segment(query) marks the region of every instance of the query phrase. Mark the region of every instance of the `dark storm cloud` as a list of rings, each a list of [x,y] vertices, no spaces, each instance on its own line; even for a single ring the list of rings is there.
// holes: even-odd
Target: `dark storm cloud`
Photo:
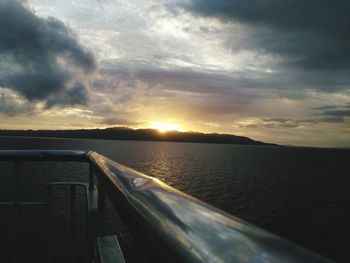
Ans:
[[[84,76],[93,71],[95,67],[95,63],[93,55],[79,44],[71,30],[62,22],[54,18],[41,18],[37,16],[22,2],[15,0],[0,0],[0,86],[8,88],[18,92],[24,96],[28,101],[37,100],[44,101],[48,107],[59,104],[84,104],[88,97],[88,93]]]
[[[324,115],[331,116],[346,117],[350,117],[350,110],[329,110],[331,111],[326,111],[322,114]]]
[[[331,123],[341,123],[345,121],[344,117],[340,116],[336,116],[332,117],[327,117],[319,119],[322,121],[320,122]]]
[[[324,105],[326,106],[315,107],[311,109],[319,111],[328,110],[336,109],[340,106],[338,105]]]
[[[58,105],[64,106],[78,104],[83,105],[87,102],[89,97],[88,92],[83,84],[79,82],[76,82],[70,89],[62,91],[62,92],[49,97],[46,101],[46,107],[50,107]]]
[[[295,66],[302,69],[326,71],[350,70],[350,31],[349,33],[350,19],[349,13],[350,7],[350,1],[342,0],[334,2],[326,1],[318,1],[314,0],[306,1],[289,0],[285,1],[267,0],[266,1],[254,0],[249,1],[243,0],[228,1],[222,0],[194,0],[188,4],[182,6],[194,14],[219,18],[224,21],[241,23],[249,27],[253,37],[243,43],[241,48],[253,48],[262,52],[266,52],[280,56],[284,58],[284,65]]]
[[[315,124],[322,123],[342,123],[346,122],[346,118],[350,116],[350,110],[346,109],[348,105],[327,105],[319,107],[313,108],[313,109],[320,113],[318,115],[312,118],[308,119],[302,119],[280,118],[266,118],[262,120],[263,126],[266,127],[273,128],[277,127],[294,128],[298,127],[301,125]]]
[[[329,120],[329,122],[339,122],[340,120],[344,120],[344,118],[349,117],[350,117],[350,115],[349,104],[344,104],[340,105],[327,105],[319,107],[313,108],[319,115],[328,116],[322,119],[325,120]]]

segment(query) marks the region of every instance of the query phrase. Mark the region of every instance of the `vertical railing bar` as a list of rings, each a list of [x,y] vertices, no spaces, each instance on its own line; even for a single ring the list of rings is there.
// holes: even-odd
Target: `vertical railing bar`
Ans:
[[[92,163],[90,163],[89,166],[89,190],[92,190],[94,186],[94,167]]]
[[[103,186],[102,188],[99,181],[98,188],[98,220],[97,225],[98,223],[98,229],[99,235],[104,235],[104,229],[105,205],[105,192],[103,188]]]
[[[16,217],[16,245],[15,258],[15,262],[21,262],[22,249],[21,244],[22,246],[21,233],[21,214],[20,201],[21,197],[20,188],[20,175],[21,169],[20,171],[21,162],[19,161],[15,161],[15,197]]]
[[[89,185],[87,190],[86,188],[86,198],[87,222],[87,238],[88,258],[89,262],[92,261],[93,257],[93,251],[92,251],[94,248],[92,244],[93,236],[92,231],[93,224],[91,216],[89,213],[89,206],[91,205],[90,202],[91,201],[89,198],[89,191],[93,191],[94,185],[94,174],[95,170],[93,164],[91,163],[89,163]]]
[[[76,249],[76,202],[75,204],[76,198],[76,187],[74,184],[70,186],[70,194],[71,198],[70,202],[71,214],[71,230],[73,245],[73,262],[76,262],[76,258],[77,254]]]
[[[49,185],[47,187],[47,196],[48,208],[47,206],[48,212],[48,231],[47,235],[48,239],[47,244],[47,262],[51,262],[52,244],[52,204],[52,187],[53,186]]]
[[[89,193],[87,188],[86,191],[86,228],[86,234],[87,242],[88,258],[88,262],[92,262],[93,256],[93,254],[91,250],[93,249],[91,246],[91,242],[92,238],[91,229],[92,224],[89,212]]]

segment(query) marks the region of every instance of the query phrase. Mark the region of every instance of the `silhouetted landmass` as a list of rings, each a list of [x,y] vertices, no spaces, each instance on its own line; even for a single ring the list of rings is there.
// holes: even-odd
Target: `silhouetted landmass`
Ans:
[[[174,131],[160,132],[154,129],[133,129],[125,127],[114,127],[116,128],[96,129],[61,130],[0,130],[0,136],[13,136],[18,137],[22,136],[31,137],[45,137],[68,138],[106,139],[111,140],[130,140],[153,141],[189,142],[198,143],[208,143],[231,144],[267,145],[268,143],[253,140],[247,137],[224,134],[208,134],[196,132],[182,132]]]

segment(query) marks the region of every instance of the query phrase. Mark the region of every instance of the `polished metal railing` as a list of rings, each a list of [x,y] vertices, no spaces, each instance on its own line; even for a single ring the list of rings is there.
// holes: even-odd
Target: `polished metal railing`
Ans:
[[[100,256],[99,260],[107,259],[112,260],[119,256],[114,253],[113,246],[104,250],[102,246],[106,243],[108,247],[114,239],[102,238],[103,234],[105,197],[108,197],[141,248],[147,256],[148,262],[329,262],[329,260],[302,248],[252,225],[168,186],[159,180],[148,176],[122,165],[94,152],[68,151],[0,151],[0,160],[14,161],[17,167],[23,161],[74,161],[90,163],[90,170],[89,183],[85,184],[74,182],[56,182],[49,184],[48,199],[47,203],[49,208],[52,198],[52,188],[61,185],[70,185],[72,198],[71,213],[74,218],[74,199],[76,186],[84,187],[87,201],[88,237],[91,252],[90,261],[96,258],[93,252],[97,246],[100,251],[109,251],[107,256]],[[13,204],[20,213],[21,206],[18,197]],[[20,170],[16,168],[18,178],[20,178]],[[75,227],[72,223],[73,234]]]

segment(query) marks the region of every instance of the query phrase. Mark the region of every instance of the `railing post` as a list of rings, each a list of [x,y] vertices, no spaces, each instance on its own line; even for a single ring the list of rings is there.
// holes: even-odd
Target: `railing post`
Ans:
[[[90,163],[89,166],[89,190],[92,190],[94,186],[94,168],[93,164]]]
[[[93,221],[95,221],[91,216],[88,211],[88,203],[87,204],[87,231],[88,251],[88,258],[89,262],[93,260],[94,256],[94,247],[93,243],[95,231],[94,227],[96,222]],[[88,188],[90,188],[86,191],[93,191],[94,185],[94,167],[92,163],[89,163],[89,183]],[[90,202],[89,199],[89,194],[87,194],[87,202]]]
[[[76,185],[72,184],[70,187],[70,199],[71,219],[70,217],[71,223],[71,231],[73,242],[73,248],[74,262],[76,262],[76,254],[77,256],[76,249],[76,202],[75,204],[76,198]]]
[[[22,232],[21,225],[21,214],[20,201],[21,197],[20,186],[20,176],[21,176],[20,172],[21,162],[19,161],[15,161],[15,197],[16,217],[16,245],[15,258],[15,262],[21,262],[22,250],[22,243],[21,236]]]
[[[103,235],[104,233],[104,225],[105,207],[105,192],[103,188],[103,187],[100,186],[100,184],[99,182],[98,189],[98,227],[98,233],[99,235]]]
[[[48,201],[47,210],[48,223],[47,236],[48,240],[47,241],[47,262],[51,263],[52,245],[52,205],[52,187],[53,186],[49,185],[47,187],[47,203]]]

